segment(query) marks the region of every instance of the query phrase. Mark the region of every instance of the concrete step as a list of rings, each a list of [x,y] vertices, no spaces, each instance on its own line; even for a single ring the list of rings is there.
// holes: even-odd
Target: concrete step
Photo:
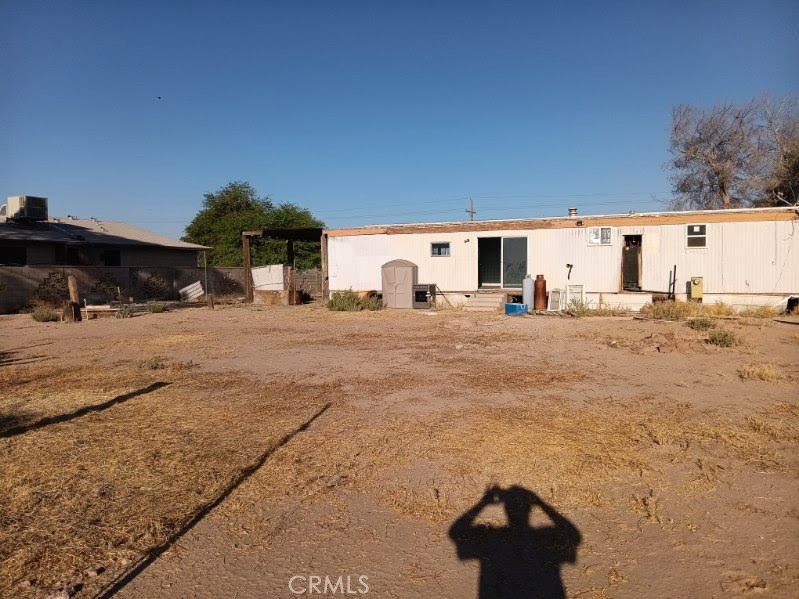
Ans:
[[[467,300],[464,309],[468,311],[496,311],[501,310],[505,300],[505,294],[497,293],[477,293]]]

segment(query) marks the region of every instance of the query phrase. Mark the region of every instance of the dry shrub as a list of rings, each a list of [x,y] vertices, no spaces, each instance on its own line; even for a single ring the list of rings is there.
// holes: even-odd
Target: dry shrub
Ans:
[[[631,310],[628,308],[620,306],[601,305],[597,307],[592,307],[591,302],[582,300],[578,298],[571,298],[565,311],[569,314],[574,316],[583,317],[622,316],[630,314]]]
[[[328,308],[333,311],[357,311],[361,310],[360,299],[356,293],[350,290],[346,291],[338,291],[333,293],[328,303]]]
[[[649,318],[665,320],[681,320],[692,317],[709,316],[732,316],[737,314],[733,306],[724,302],[718,302],[711,304],[705,304],[694,302],[665,301],[665,302],[646,303],[640,310],[640,314]]]
[[[140,361],[139,366],[144,369],[157,370],[166,368],[166,366],[164,358],[160,356],[153,356]]]
[[[165,302],[151,301],[147,303],[147,310],[151,313],[160,313],[168,311],[169,307],[169,304]]]
[[[717,329],[710,331],[707,341],[710,344],[726,348],[738,346],[742,343],[742,339],[734,332],[726,329]]]
[[[381,300],[374,296],[367,295],[362,297],[350,290],[345,291],[338,291],[333,293],[327,305],[329,310],[334,311],[359,311],[363,310],[374,311],[382,309],[383,305]]]
[[[664,320],[682,320],[688,317],[697,315],[700,311],[699,304],[673,301],[646,303],[640,310],[640,314],[648,318]]]
[[[121,304],[118,308],[114,313],[114,317],[122,319],[127,318],[132,318],[134,315],[134,309],[132,305],[126,304]]]
[[[38,305],[32,310],[31,315],[32,319],[38,322],[58,322],[60,319],[60,314],[52,307],[45,305]]]
[[[700,331],[704,331],[717,327],[716,323],[710,318],[706,317],[700,317],[691,319],[687,323],[688,327],[694,330]]]
[[[719,301],[712,304],[700,304],[700,313],[713,316],[732,316],[736,314],[735,308],[733,306],[722,301]]]
[[[751,380],[768,381],[770,382],[783,380],[787,377],[777,368],[770,364],[754,364],[742,367],[737,370],[738,375],[741,380]]]

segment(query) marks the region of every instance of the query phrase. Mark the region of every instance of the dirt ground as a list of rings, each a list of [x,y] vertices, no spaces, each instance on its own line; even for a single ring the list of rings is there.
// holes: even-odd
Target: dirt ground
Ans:
[[[491,313],[403,311],[332,313],[320,307],[264,307],[220,306],[71,324],[34,322],[28,315],[0,316],[0,597],[282,597],[358,595],[395,598],[578,597],[588,599],[655,597],[796,597],[799,571],[799,326],[766,319],[722,319],[716,326],[735,332],[744,343],[725,349],[704,342],[709,333],[692,330],[685,323],[616,318],[509,317]]]

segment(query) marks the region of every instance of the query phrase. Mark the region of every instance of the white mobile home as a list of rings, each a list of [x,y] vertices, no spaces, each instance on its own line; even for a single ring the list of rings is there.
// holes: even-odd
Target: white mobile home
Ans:
[[[634,309],[651,300],[653,295],[674,291],[677,299],[687,299],[693,282],[695,295],[702,291],[704,303],[723,301],[738,306],[775,304],[787,296],[799,294],[799,208],[781,208],[672,212],[593,216],[571,215],[567,217],[375,226],[327,230],[322,234],[329,290],[381,290],[381,266],[394,260],[406,260],[418,266],[418,283],[435,285],[439,299],[443,296],[451,304],[469,303],[481,294],[520,294],[524,275],[544,275],[549,290],[559,289],[563,296],[578,294],[592,305],[626,306]]]

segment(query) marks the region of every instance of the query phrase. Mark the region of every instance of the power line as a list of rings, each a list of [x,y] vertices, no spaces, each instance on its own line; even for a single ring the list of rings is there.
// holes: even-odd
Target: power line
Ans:
[[[613,192],[597,192],[577,194],[547,194],[541,193],[519,194],[500,194],[473,196],[466,196],[438,199],[399,202],[386,204],[379,204],[381,208],[398,206],[407,207],[415,205],[442,204],[459,203],[467,199],[499,200],[508,199],[546,199],[596,197],[640,196],[672,194],[668,191]],[[325,213],[334,213],[353,212],[361,210],[366,207],[358,206],[359,207],[339,208],[326,210]],[[335,203],[336,199],[331,201]]]
[[[368,213],[340,216],[339,219],[348,218],[378,218],[394,216],[408,216],[430,214],[439,214],[460,213],[461,209],[441,209],[439,210],[411,210],[396,212],[369,211]],[[500,207],[491,207],[480,209],[484,212],[498,212],[509,211],[532,208],[548,208],[561,206],[561,203],[556,203],[542,204],[524,204],[508,205]],[[629,206],[630,202],[626,200],[622,201],[614,200],[609,201],[591,202],[588,207],[611,206],[616,206],[620,205]]]
[[[476,212],[474,208],[474,203],[473,199],[470,198],[470,208],[466,210],[470,217],[470,221],[474,221],[474,219]]]
[[[473,199],[463,196],[436,200],[422,200],[415,202],[416,205],[425,206],[435,204],[442,205],[441,209],[429,210],[413,209],[414,203],[403,202],[399,203],[381,204],[376,211],[374,205],[368,207],[362,206],[325,210],[320,210],[320,216],[328,216],[329,220],[356,219],[370,219],[388,217],[417,216],[440,214],[459,214],[463,209],[442,207],[453,203],[460,203],[466,199],[470,199],[470,209],[465,211],[470,215],[473,209]],[[625,196],[664,195],[672,192],[653,192],[601,192],[578,194],[502,194],[473,196],[478,199],[490,200],[517,199],[532,199],[550,200],[531,203],[507,204],[503,206],[492,206],[493,202],[482,208],[482,212],[495,213],[526,209],[541,209],[559,207],[564,204],[557,199],[576,198],[617,198]],[[606,199],[587,202],[583,209],[592,207],[630,205],[631,199]],[[191,220],[167,220],[145,219],[127,221],[136,224],[183,224]],[[383,212],[381,208],[401,207],[408,208],[407,210]]]

